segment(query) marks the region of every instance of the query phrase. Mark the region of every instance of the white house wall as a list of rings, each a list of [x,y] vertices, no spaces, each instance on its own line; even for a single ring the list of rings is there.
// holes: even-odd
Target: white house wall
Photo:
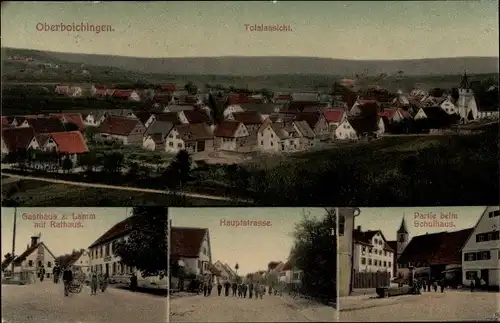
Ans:
[[[185,143],[180,137],[178,132],[175,128],[170,131],[170,132],[166,139],[165,147],[165,151],[168,153],[177,153],[181,150],[185,149]]]

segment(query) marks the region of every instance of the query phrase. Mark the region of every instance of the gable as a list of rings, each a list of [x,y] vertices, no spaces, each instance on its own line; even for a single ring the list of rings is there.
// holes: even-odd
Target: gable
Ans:
[[[471,234],[466,241],[463,247],[463,251],[474,250],[478,250],[478,244],[476,241],[476,234],[489,232],[496,231],[500,230],[500,215],[492,216],[490,218],[490,214],[496,214],[500,213],[500,207],[496,206],[490,206],[485,208],[485,209],[479,218]],[[481,248],[498,248],[498,240],[494,241],[489,241],[479,243]]]
[[[241,122],[237,129],[235,133],[236,137],[239,137],[248,136],[249,134],[247,127],[242,123]]]

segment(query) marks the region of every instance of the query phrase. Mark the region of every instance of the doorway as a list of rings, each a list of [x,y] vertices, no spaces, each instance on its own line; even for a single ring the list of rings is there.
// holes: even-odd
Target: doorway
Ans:
[[[201,152],[205,150],[205,141],[198,141],[198,150],[196,151]]]
[[[109,263],[106,263],[105,266],[105,272],[108,277],[109,275]]]
[[[481,274],[480,279],[481,279],[485,281],[485,285],[488,286],[489,284],[489,270],[487,269],[481,269]]]

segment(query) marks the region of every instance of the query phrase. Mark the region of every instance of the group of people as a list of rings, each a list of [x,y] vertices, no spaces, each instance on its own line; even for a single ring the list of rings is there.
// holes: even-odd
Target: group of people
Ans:
[[[266,285],[257,282],[241,283],[239,284],[235,282],[231,283],[226,281],[225,283],[218,282],[216,286],[217,286],[217,292],[218,296],[224,295],[225,297],[230,296],[230,294],[234,297],[247,298],[247,294],[249,299],[255,298],[256,299],[262,299],[266,292]],[[212,284],[209,280],[203,284],[203,288],[204,296],[210,296],[213,288]],[[270,287],[267,288],[269,296],[273,294],[273,289]],[[274,289],[274,295],[281,294],[277,289]]]
[[[53,269],[53,280],[55,284],[58,284],[61,276],[63,281],[64,289],[64,295],[69,296],[72,286],[78,285],[79,286],[86,280],[85,277],[77,277],[84,275],[82,272],[73,273],[73,271],[70,266],[64,267],[55,266]],[[89,284],[91,291],[90,295],[96,295],[99,288],[104,292],[108,284],[109,278],[107,273],[99,273],[92,271],[89,276]]]
[[[441,293],[443,293],[446,287],[446,280],[443,278],[439,280],[432,278],[434,279],[428,280],[423,280],[417,281],[418,286],[419,290],[431,292],[431,287],[436,293],[437,291],[439,286]]]

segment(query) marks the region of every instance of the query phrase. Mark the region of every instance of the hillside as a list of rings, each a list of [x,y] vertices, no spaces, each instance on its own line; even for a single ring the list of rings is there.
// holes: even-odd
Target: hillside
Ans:
[[[401,69],[405,75],[452,75],[461,74],[465,70],[472,74],[479,74],[498,73],[498,57],[469,57],[402,60],[373,61],[349,60],[309,57],[207,57],[185,58],[146,58],[104,55],[65,53],[8,48],[2,48],[2,61],[9,56],[31,57],[38,61],[60,64],[75,64],[117,69],[143,73],[178,75],[220,75],[263,76],[268,75],[313,74],[334,75],[346,77],[352,77],[356,74],[366,73],[370,75],[378,75],[382,73],[394,75]]]

